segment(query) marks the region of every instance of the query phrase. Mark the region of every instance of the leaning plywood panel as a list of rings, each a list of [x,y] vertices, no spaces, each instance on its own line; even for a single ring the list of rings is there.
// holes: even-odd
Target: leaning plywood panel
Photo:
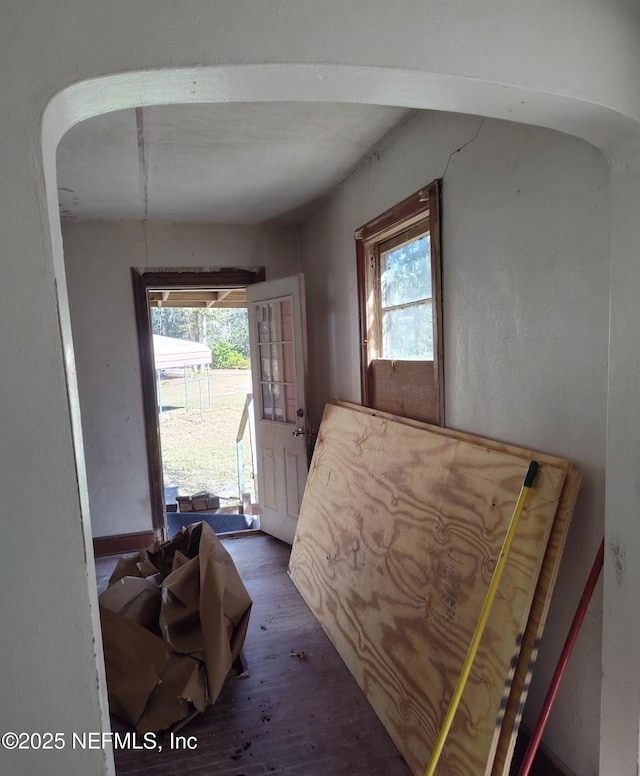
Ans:
[[[382,418],[443,434],[530,460],[533,455],[538,461],[568,471],[546,550],[530,613],[521,643],[519,656],[514,653],[513,669],[508,676],[503,700],[494,735],[494,739],[486,767],[486,773],[495,776],[508,776],[519,729],[533,671],[537,659],[538,647],[545,628],[548,611],[582,477],[580,473],[571,469],[572,463],[568,460],[533,451],[459,431],[430,425],[357,405],[338,401],[336,405]]]
[[[290,564],[292,579],[334,643],[414,773],[423,774],[465,657],[527,466],[523,458],[341,407],[326,407],[302,506]],[[525,623],[566,472],[543,464],[530,496],[474,666],[439,766],[438,774],[483,774],[492,745],[506,676]]]
[[[531,460],[532,456],[540,464],[547,464],[568,471],[572,469],[573,463],[568,459],[556,457],[540,451],[534,451],[516,446],[512,444],[479,436],[459,430],[431,424],[418,420],[401,416],[341,400],[337,400],[333,403],[337,406],[356,411],[376,417],[401,423],[415,428],[429,431],[463,441],[465,441],[495,450]]]

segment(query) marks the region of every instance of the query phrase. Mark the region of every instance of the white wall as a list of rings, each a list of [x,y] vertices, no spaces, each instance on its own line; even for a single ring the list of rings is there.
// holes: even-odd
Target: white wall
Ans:
[[[87,472],[92,531],[95,537],[151,530],[151,513],[140,373],[131,273],[131,267],[162,269],[265,266],[267,279],[285,276],[299,270],[298,238],[296,230],[250,227],[147,223],[144,231],[140,222],[64,222],[63,227],[64,248]]]
[[[627,754],[632,743],[638,739],[638,719],[640,703],[640,629],[640,619],[637,615],[640,586],[640,565],[638,561],[640,496],[638,464],[640,460],[640,432],[636,426],[640,415],[640,306],[638,302],[640,280],[638,203],[640,199],[640,158],[614,167],[612,173],[611,310],[606,512],[604,585],[602,709],[603,719],[601,730],[601,773],[637,774],[640,770],[637,759]],[[610,767],[620,761],[622,766]]]
[[[322,210],[309,220],[302,231],[302,254],[310,300],[308,305],[314,417],[318,417],[325,401],[336,398],[360,401],[354,229],[433,179],[444,175],[442,202],[442,239],[446,422],[448,426],[571,458],[585,475],[525,719],[533,725],[603,530],[609,298],[609,172],[602,154],[586,143],[552,131],[470,116],[429,112],[419,115],[377,155],[350,177]],[[598,588],[547,730],[545,742],[581,776],[599,773],[599,749],[602,598]]]

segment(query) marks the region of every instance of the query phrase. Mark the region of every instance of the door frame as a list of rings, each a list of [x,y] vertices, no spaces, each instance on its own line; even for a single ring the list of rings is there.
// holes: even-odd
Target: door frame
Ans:
[[[166,539],[166,511],[163,486],[164,480],[163,475],[160,434],[157,406],[157,392],[155,374],[151,318],[147,291],[152,290],[166,290],[196,288],[240,288],[265,280],[265,267],[257,267],[252,269],[232,268],[206,269],[199,271],[182,271],[174,269],[161,270],[157,269],[149,270],[132,268],[132,278],[141,379],[146,450],[147,456],[152,525],[152,529],[156,539],[162,541]]]

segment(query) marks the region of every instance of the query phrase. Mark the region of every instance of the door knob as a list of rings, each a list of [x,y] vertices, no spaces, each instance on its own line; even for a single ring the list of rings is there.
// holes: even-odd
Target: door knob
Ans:
[[[300,437],[305,436],[306,432],[305,428],[303,427],[299,427],[294,429],[293,428],[292,435],[295,437]]]

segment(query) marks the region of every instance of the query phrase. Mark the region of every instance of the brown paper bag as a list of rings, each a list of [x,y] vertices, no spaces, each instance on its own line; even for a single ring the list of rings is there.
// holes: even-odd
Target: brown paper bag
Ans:
[[[134,725],[139,733],[169,729],[184,721],[215,701],[244,642],[250,616],[251,600],[229,555],[207,523],[196,523],[185,528],[171,540],[162,544],[155,542],[147,549],[120,560],[100,601],[109,698],[112,712]]]

